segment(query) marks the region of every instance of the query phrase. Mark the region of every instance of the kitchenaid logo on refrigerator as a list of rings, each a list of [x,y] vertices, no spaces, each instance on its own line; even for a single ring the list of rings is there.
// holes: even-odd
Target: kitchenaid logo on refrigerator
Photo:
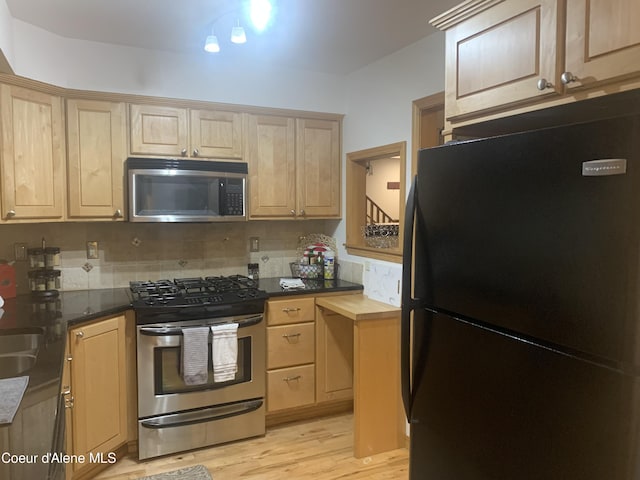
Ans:
[[[625,174],[627,161],[626,159],[603,159],[597,160],[583,162],[582,167],[582,176],[603,176]]]

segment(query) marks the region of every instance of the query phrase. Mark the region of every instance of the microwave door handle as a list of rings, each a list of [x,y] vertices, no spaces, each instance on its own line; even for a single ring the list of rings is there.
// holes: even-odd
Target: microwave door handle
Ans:
[[[218,180],[219,190],[219,196],[218,200],[219,204],[219,212],[222,217],[228,213],[227,198],[226,192],[227,180],[226,178],[221,178]]]

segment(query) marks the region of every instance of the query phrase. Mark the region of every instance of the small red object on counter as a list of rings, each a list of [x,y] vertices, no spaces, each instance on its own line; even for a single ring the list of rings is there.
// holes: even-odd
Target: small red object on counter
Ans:
[[[12,298],[16,297],[16,289],[15,270],[13,266],[1,260],[0,261],[0,296],[4,298]]]

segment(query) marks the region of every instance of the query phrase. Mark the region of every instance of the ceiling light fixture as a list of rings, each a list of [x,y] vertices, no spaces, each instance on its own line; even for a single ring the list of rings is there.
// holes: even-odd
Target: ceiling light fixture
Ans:
[[[216,53],[220,51],[220,47],[218,42],[217,37],[214,33],[213,29],[212,28],[211,34],[207,36],[204,47],[204,50],[210,53]]]
[[[256,30],[260,32],[264,30],[268,24],[271,18],[272,9],[272,5],[270,0],[251,0],[250,5],[250,13],[249,13],[251,21]]]
[[[240,24],[239,20],[237,20],[237,25],[232,28],[231,35],[231,42],[238,44],[243,44],[247,42],[246,34],[243,27]]]
[[[244,10],[245,16],[247,13],[250,20],[250,26],[254,31],[259,33],[265,30],[272,20],[274,9],[273,4],[275,0],[250,0],[248,4],[249,11]],[[247,36],[245,30],[240,23],[240,18],[236,18],[236,24],[232,27],[230,39],[232,43],[239,44],[243,44],[247,42]],[[210,33],[206,38],[204,48],[205,52],[215,53],[220,52],[221,48],[218,39],[213,30],[213,25]],[[213,23],[215,25],[221,18],[234,13],[238,14],[238,8],[233,8],[222,13]]]

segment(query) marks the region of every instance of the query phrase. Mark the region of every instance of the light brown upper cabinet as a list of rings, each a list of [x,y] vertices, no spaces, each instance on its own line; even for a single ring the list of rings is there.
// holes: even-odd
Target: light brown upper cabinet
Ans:
[[[569,89],[594,86],[604,82],[627,76],[640,76],[640,3],[636,0],[567,0],[567,22],[565,72],[570,74],[563,79]]]
[[[635,0],[471,0],[433,19],[430,23],[446,32],[445,117],[449,123],[445,130],[480,119],[488,119],[573,101],[583,98],[640,86],[640,4]]]
[[[2,141],[2,154],[0,165],[2,204],[1,221],[15,222],[28,221],[62,221],[64,214],[65,183],[64,166],[65,153],[64,136],[64,121],[61,97],[16,86],[2,84],[0,88],[0,102]]]
[[[331,120],[304,119],[298,118],[296,122],[297,190],[297,215],[305,218],[309,217],[322,218],[327,217],[340,218],[340,135],[339,122]]]
[[[242,123],[242,114],[238,112],[179,108],[167,106],[130,104],[130,154],[135,155],[145,155],[202,158],[243,159]]]
[[[123,166],[126,155],[126,111],[124,103],[92,100],[84,100],[68,99],[67,104],[68,185],[68,216],[73,219],[90,220],[123,220],[125,207],[124,194]]]
[[[316,218],[340,218],[340,120],[296,118],[272,115],[247,115],[245,158],[249,164],[250,218],[291,218],[295,219]]]

